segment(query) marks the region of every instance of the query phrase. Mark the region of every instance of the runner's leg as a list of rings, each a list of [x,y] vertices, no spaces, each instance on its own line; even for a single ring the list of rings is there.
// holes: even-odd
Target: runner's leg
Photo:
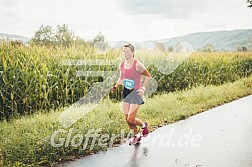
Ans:
[[[128,119],[128,115],[130,107],[130,104],[126,102],[123,102],[123,109],[126,121],[127,121],[128,125],[130,128],[131,129],[135,132],[136,130],[137,132],[137,128],[136,125],[134,125],[130,124],[127,120]]]
[[[138,118],[136,118],[137,113],[139,108],[139,105],[137,104],[130,104],[129,110],[127,118],[127,122],[132,125],[135,125],[136,128],[134,128],[134,134],[135,136],[138,132],[136,125],[141,126],[143,125],[143,122]]]

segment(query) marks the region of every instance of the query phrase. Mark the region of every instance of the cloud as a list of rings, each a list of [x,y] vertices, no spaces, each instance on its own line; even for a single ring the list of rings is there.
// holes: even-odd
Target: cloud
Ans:
[[[68,24],[70,29],[74,30],[76,34],[85,39],[92,39],[100,30],[109,40],[123,40],[136,41],[161,39],[169,37],[185,35],[189,33],[201,31],[212,31],[232,29],[252,28],[251,15],[251,10],[247,8],[245,2],[234,0],[225,0],[221,1],[215,0],[210,1],[204,0],[178,0],[139,0],[135,1],[131,0],[110,0],[104,1],[100,0],[99,2],[91,0],[46,0],[42,1],[38,0],[0,0],[0,32],[15,34],[32,37],[37,29],[42,25],[49,25],[53,27],[57,25]],[[134,25],[129,25],[130,22]]]
[[[19,3],[19,0],[1,0],[0,3],[0,7],[8,7],[16,5]]]
[[[168,0],[170,1],[162,0],[144,0],[140,1],[130,0],[122,0],[120,4],[119,5],[122,10],[128,13],[133,14],[148,14],[159,15],[163,16],[167,18],[189,18],[193,13],[203,11],[207,7],[208,1],[196,0],[190,0],[190,2],[187,0],[179,0],[181,1],[173,0]]]
[[[10,24],[17,19],[18,16],[16,12],[13,7],[17,7],[19,3],[19,0],[1,0],[0,3],[0,14],[1,24],[3,25],[7,23],[8,24]]]

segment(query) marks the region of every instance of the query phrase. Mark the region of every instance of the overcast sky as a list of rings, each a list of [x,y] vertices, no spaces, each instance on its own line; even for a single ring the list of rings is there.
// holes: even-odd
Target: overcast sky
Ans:
[[[28,37],[32,37],[35,31],[42,25],[51,25],[54,29],[58,25],[67,24],[71,30],[74,30],[75,34],[85,39],[92,39],[98,32],[102,32],[109,41],[116,41],[120,40],[137,41],[162,39],[176,36],[180,36],[195,32],[200,32],[224,30],[243,29],[248,29],[252,28],[252,9],[247,8],[246,0],[156,0],[69,0],[0,0],[0,33],[6,33],[20,35]]]

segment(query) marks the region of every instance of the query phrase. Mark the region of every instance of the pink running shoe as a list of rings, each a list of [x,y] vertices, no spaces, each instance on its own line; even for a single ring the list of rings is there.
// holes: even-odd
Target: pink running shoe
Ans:
[[[141,137],[137,138],[139,137],[135,136],[134,137],[130,139],[129,144],[129,145],[133,145],[139,142],[140,140],[141,142]]]
[[[141,140],[141,135],[138,139],[138,142],[142,141]]]
[[[146,122],[144,122],[145,126],[145,128],[142,128],[142,133],[143,137],[146,137],[147,136],[149,132],[148,127],[148,123]]]

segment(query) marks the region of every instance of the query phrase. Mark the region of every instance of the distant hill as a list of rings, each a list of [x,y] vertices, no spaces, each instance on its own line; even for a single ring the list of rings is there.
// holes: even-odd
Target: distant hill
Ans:
[[[22,37],[24,36],[10,34],[0,33],[0,39],[9,40],[17,40],[21,41],[25,43],[29,42],[30,39],[27,37]]]
[[[135,45],[135,46],[149,48],[153,48],[155,42],[159,42],[163,43],[166,48],[170,47],[171,46],[175,47],[178,43],[185,41],[191,43],[195,50],[200,49],[204,46],[209,44],[213,46],[216,50],[229,50],[231,51],[236,50],[237,45],[247,46],[245,47],[250,48],[251,48],[252,42],[252,29],[247,29],[241,30],[243,29],[239,30],[224,31],[204,32],[199,32],[190,34],[183,36],[164,39],[155,41],[133,42],[131,43]],[[126,41],[119,41],[117,42],[110,42],[111,46],[118,47],[122,47],[125,43],[129,43]]]
[[[209,44],[213,46],[215,50],[224,50],[232,51],[236,50],[238,44],[239,45],[244,46],[250,49],[252,49],[252,29],[242,29],[238,30],[224,31],[202,32],[192,33],[187,35],[159,40],[153,41],[133,42],[131,41],[130,43],[134,44],[137,48],[154,48],[155,46],[155,42],[159,42],[163,44],[164,44],[165,48],[167,48],[171,46],[174,47],[179,43],[185,41],[191,43],[195,50],[201,49],[205,46]],[[8,34],[2,33],[0,33],[0,39],[19,40],[20,40],[26,43],[30,40],[29,38],[17,35]],[[120,48],[124,45],[128,43],[129,43],[129,41],[111,41],[113,42],[109,42],[110,46],[114,48]]]

